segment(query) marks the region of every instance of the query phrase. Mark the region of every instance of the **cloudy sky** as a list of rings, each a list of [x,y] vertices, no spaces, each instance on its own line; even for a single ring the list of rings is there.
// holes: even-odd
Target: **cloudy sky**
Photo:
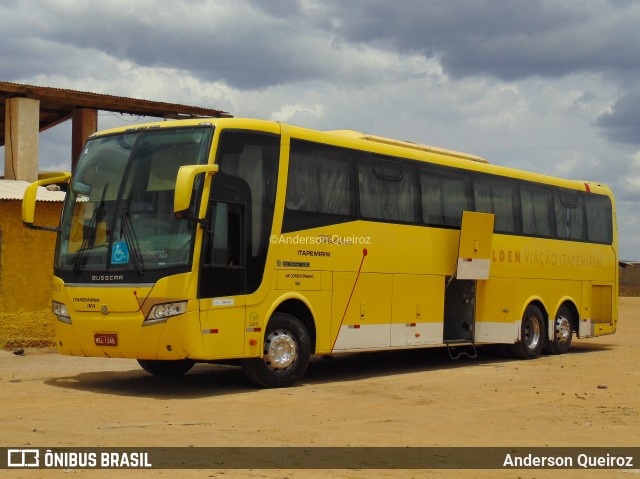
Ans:
[[[1,0],[0,5],[0,80],[210,107],[245,116],[276,120],[317,129],[351,129],[484,155],[492,163],[570,178],[608,182],[617,197],[621,258],[640,260],[640,2],[633,0],[351,0],[111,0],[103,3],[80,0]],[[70,168],[70,123],[48,130],[40,139],[40,169]],[[100,112],[99,129],[137,121],[132,117]]]

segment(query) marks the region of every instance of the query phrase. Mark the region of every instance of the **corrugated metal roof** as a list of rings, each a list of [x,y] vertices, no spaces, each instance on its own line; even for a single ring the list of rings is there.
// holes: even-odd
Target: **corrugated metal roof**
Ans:
[[[7,180],[0,180],[0,200],[22,200],[24,193],[30,183],[25,181]],[[38,187],[37,201],[56,202],[63,202],[66,193],[62,191],[50,191],[43,187]]]

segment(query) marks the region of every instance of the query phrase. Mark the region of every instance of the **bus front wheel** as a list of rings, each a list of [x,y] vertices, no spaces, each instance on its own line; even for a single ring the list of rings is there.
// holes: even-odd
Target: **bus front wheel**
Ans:
[[[138,362],[142,369],[151,374],[158,376],[162,376],[166,377],[183,375],[193,367],[195,363],[195,361],[189,359],[177,360],[147,360],[137,359]]]
[[[553,339],[547,342],[545,346],[545,352],[552,354],[564,354],[569,350],[571,343],[573,334],[572,315],[569,309],[563,305],[558,310],[554,323],[554,328]]]
[[[311,353],[310,338],[306,329],[298,319],[288,314],[282,313],[275,313],[268,323],[263,346],[263,358],[254,358],[246,360],[243,365],[243,370],[248,379],[256,385],[267,388],[278,387],[287,387],[292,385],[302,378],[308,366]]]
[[[526,309],[521,322],[520,339],[514,344],[509,346],[510,352],[514,357],[522,359],[533,359],[539,356],[544,346],[546,337],[545,320],[541,310],[535,305],[529,305]]]

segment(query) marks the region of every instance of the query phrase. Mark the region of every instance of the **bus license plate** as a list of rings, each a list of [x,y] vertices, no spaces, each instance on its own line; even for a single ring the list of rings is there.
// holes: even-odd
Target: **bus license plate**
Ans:
[[[117,346],[118,342],[117,333],[95,333],[94,336],[94,341],[96,345],[101,346]]]

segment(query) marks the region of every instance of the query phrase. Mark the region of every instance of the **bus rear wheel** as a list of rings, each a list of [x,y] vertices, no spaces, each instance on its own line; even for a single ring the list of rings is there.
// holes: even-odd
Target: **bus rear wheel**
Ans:
[[[535,305],[529,305],[526,309],[521,322],[520,339],[514,344],[509,346],[510,353],[515,357],[521,359],[534,359],[539,356],[544,346],[546,336],[545,319],[540,308]]]
[[[564,305],[559,308],[554,321],[554,330],[552,340],[548,341],[545,346],[545,352],[552,354],[565,354],[569,349],[571,344],[573,333],[572,315],[569,309]]]
[[[268,323],[263,346],[263,358],[254,358],[246,360],[243,364],[243,370],[247,378],[256,385],[267,388],[280,387],[287,387],[292,385],[302,378],[308,366],[311,353],[310,338],[306,329],[298,319],[288,314],[282,313],[275,313]]]
[[[137,361],[143,370],[153,375],[166,377],[179,376],[184,374],[194,366],[195,361],[189,359],[177,360],[146,360],[138,359]]]

